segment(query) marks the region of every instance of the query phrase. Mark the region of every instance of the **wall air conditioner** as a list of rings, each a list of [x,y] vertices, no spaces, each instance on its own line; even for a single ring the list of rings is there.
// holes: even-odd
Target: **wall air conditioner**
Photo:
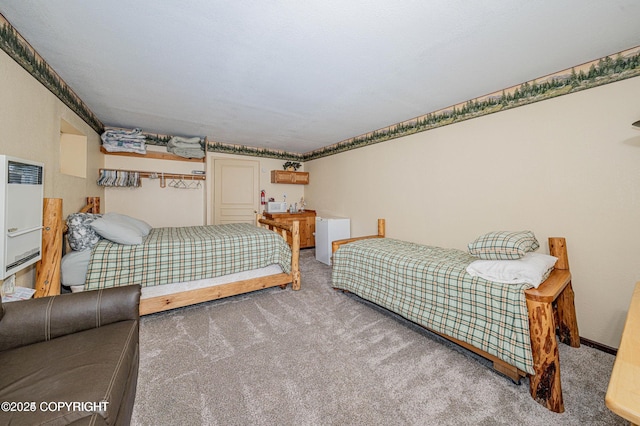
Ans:
[[[0,246],[0,279],[4,279],[9,276],[41,259],[42,242],[43,204],[43,164],[4,155],[0,155],[0,201],[2,205],[0,209],[0,223],[2,239]]]

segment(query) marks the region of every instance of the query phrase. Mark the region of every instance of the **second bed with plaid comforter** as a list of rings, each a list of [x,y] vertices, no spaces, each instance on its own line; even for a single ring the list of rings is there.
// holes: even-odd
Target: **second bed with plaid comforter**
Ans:
[[[93,249],[85,283],[85,290],[104,288],[129,284],[139,284],[144,287],[205,279],[261,268],[278,263],[286,274],[291,272],[291,250],[282,237],[274,232],[248,224],[226,224],[225,225],[164,228],[153,228],[141,245],[120,245],[103,238]]]
[[[428,246],[387,238],[359,240],[342,246],[333,255],[332,285],[336,288],[346,290],[432,330],[465,342],[489,353],[527,373],[534,374],[528,315],[524,290],[533,286],[526,284],[501,284],[470,276],[466,271],[466,266],[478,259],[460,250]]]

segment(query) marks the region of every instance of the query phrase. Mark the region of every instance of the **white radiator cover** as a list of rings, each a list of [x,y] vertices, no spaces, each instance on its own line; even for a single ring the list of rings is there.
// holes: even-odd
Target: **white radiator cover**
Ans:
[[[0,225],[1,229],[0,258],[0,279],[4,279],[9,276],[41,259],[42,245],[43,199],[43,184],[44,164],[28,160],[21,159],[0,154]]]

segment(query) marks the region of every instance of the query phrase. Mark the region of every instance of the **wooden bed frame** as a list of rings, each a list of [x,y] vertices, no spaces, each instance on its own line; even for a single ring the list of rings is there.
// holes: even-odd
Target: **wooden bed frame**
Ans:
[[[519,383],[521,377],[529,376],[530,390],[533,399],[550,410],[559,413],[564,412],[564,406],[561,387],[559,354],[556,333],[561,342],[579,348],[580,342],[574,304],[574,293],[572,289],[565,239],[558,237],[549,237],[550,254],[558,258],[554,269],[548,278],[539,287],[525,290],[535,375],[530,375],[488,353],[460,340],[435,332],[441,336],[493,362],[494,369]],[[333,254],[344,244],[363,239],[385,237],[385,219],[378,219],[378,234],[335,241],[331,244]]]
[[[140,314],[144,315],[186,306],[276,286],[284,288],[291,282],[293,290],[299,290],[301,286],[301,278],[299,266],[299,255],[300,243],[299,222],[295,221],[290,225],[279,223],[262,218],[260,214],[256,214],[256,225],[267,228],[279,233],[287,240],[288,232],[292,237],[291,249],[292,253],[290,274],[282,273],[203,288],[185,291],[163,296],[140,299]],[[55,286],[55,280],[36,279],[36,287],[41,286],[42,295],[59,294],[60,290],[59,272],[62,247],[62,243],[59,238],[57,247],[46,252],[43,249],[43,258],[40,266],[36,272],[37,276],[49,277],[54,273],[49,270],[57,270],[57,292],[48,290],[50,285]],[[100,197],[87,197],[87,204],[79,211],[86,213],[100,213]],[[55,214],[58,222],[61,216],[61,202]],[[52,214],[47,214],[47,203],[45,198],[45,219]]]

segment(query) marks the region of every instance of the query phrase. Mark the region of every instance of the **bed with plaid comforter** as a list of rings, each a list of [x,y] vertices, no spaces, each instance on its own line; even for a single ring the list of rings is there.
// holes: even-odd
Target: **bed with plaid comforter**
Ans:
[[[153,228],[141,245],[122,245],[103,239],[93,248],[85,283],[85,290],[97,289],[132,284],[139,284],[144,287],[203,279],[216,277],[264,267],[277,263],[285,273],[291,273],[291,250],[283,238],[275,232],[249,224],[240,223],[209,226],[201,226],[166,228]]]
[[[332,285],[336,288],[346,290],[432,330],[468,343],[530,374],[534,374],[528,315],[524,290],[533,286],[526,284],[501,284],[474,277],[466,273],[466,267],[476,258],[460,250],[428,246],[387,238],[359,240],[342,246],[333,255]]]

